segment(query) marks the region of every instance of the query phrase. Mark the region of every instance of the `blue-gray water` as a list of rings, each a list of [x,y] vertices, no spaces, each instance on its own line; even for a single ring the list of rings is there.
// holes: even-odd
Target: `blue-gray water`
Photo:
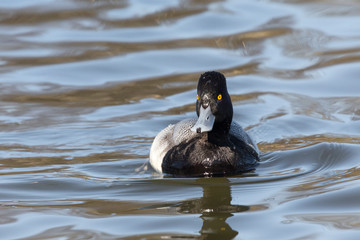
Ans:
[[[360,228],[360,2],[355,0],[296,1],[136,0],[123,1],[55,0],[5,0],[0,2],[0,233],[2,239],[291,239],[360,239]],[[152,140],[161,129],[184,118],[195,117],[196,84],[200,73],[210,70],[222,71],[227,77],[229,90],[234,104],[234,119],[252,134],[262,152],[262,162],[254,173],[228,178],[165,178],[149,170],[143,171],[142,166],[147,160]]]

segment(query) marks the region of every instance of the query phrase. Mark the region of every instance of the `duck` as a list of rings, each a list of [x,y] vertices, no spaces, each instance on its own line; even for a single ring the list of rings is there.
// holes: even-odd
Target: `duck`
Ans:
[[[158,173],[177,177],[199,177],[226,176],[239,174],[247,172],[254,171],[259,162],[259,150],[256,144],[253,140],[237,122],[233,121],[233,107],[231,99],[227,89],[226,80],[225,76],[221,73],[216,71],[202,73],[197,83],[196,112],[198,118],[189,119],[185,119],[175,124],[171,124],[156,135],[150,149],[149,162],[153,169]]]

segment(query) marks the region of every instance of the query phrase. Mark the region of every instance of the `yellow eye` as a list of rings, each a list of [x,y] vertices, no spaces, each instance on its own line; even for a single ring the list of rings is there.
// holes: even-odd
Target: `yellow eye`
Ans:
[[[197,100],[199,100],[199,96],[197,95],[196,99],[197,97]]]
[[[222,99],[222,95],[220,93],[217,98],[219,100],[221,100]]]

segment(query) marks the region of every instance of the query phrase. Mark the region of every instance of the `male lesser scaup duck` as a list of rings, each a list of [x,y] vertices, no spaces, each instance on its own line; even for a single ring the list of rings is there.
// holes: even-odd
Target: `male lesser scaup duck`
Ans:
[[[157,172],[168,174],[175,176],[217,176],[232,175],[249,171],[254,170],[257,165],[259,160],[258,149],[256,145],[239,124],[232,122],[233,114],[233,109],[231,100],[227,90],[226,80],[223,74],[214,71],[212,72],[206,72],[200,76],[197,88],[196,112],[199,119],[185,119],[174,125],[170,125],[159,133],[155,138],[151,147],[150,154],[150,164]]]

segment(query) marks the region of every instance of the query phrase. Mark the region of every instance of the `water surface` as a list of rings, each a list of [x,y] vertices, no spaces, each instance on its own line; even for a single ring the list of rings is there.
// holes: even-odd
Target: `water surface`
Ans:
[[[360,164],[360,100],[359,96],[360,56],[360,1],[259,1],[133,0],[125,1],[47,0],[23,1],[0,1],[0,235],[6,239],[243,239],[357,239],[360,235]],[[161,129],[184,118],[195,117],[196,84],[200,73],[210,70],[222,71],[227,77],[229,90],[234,104],[234,117],[256,140],[261,151],[261,163],[255,172],[227,178],[167,178],[141,167],[147,162],[152,140]]]

